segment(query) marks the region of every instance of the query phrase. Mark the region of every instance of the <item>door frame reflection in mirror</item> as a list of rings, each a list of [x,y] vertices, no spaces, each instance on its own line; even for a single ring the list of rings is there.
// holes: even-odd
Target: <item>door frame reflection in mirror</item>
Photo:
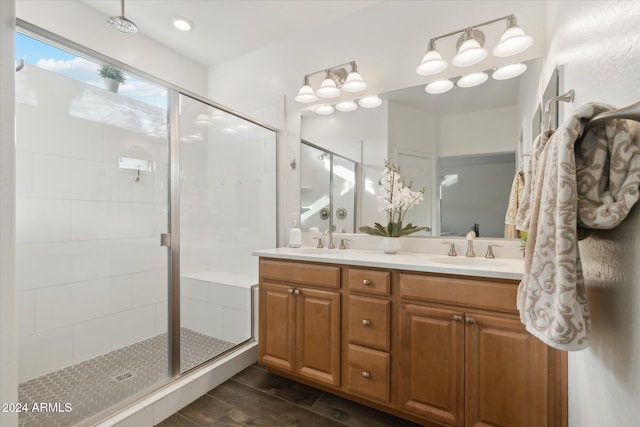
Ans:
[[[309,227],[318,227],[321,233],[328,229],[341,232],[355,233],[356,228],[357,204],[360,180],[359,175],[359,163],[349,158],[317,145],[305,140],[301,140],[300,159],[300,226],[303,231],[309,231]],[[329,214],[327,218],[328,222],[327,227],[320,227],[312,222],[307,221],[305,214],[309,211],[309,207],[305,205],[305,195],[306,187],[303,183],[305,170],[309,170],[305,157],[302,152],[305,146],[323,153],[319,156],[328,156],[329,169],[327,170],[329,179],[328,186],[328,210]],[[353,203],[348,206],[342,204],[336,208],[335,182],[334,177],[336,174],[334,168],[336,160],[345,161],[353,164],[353,180],[352,184],[353,196]],[[319,215],[326,206],[322,203],[319,203],[315,212],[310,213],[314,216],[316,211]],[[346,214],[345,218],[335,218],[339,211]],[[343,177],[346,182],[349,179]],[[347,169],[346,173],[352,172]]]

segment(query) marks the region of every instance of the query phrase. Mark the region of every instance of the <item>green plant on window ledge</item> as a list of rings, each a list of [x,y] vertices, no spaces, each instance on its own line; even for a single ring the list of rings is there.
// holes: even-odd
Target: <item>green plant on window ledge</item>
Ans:
[[[103,64],[98,70],[99,75],[104,78],[109,79],[115,80],[122,84],[125,84],[126,79],[122,70],[107,64]]]
[[[410,223],[404,226],[403,221],[406,214],[409,209],[419,204],[423,199],[424,189],[417,191],[411,191],[411,182],[406,187],[404,180],[400,175],[397,167],[388,161],[385,161],[385,168],[379,183],[385,194],[378,197],[379,201],[379,211],[386,211],[387,215],[388,223],[386,227],[378,223],[374,223],[374,227],[368,226],[359,227],[359,231],[372,235],[388,237],[400,237],[409,235],[426,229],[426,227],[415,226]]]

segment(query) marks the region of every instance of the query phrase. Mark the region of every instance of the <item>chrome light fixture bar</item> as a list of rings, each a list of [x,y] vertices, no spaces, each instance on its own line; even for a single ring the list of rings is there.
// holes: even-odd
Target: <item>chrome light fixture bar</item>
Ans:
[[[367,84],[358,71],[357,65],[355,61],[351,61],[340,65],[308,74],[304,76],[303,84],[298,93],[294,99],[299,102],[304,103],[308,103],[317,101],[318,97],[327,98],[334,98],[342,94],[342,92],[359,92],[367,88]],[[314,91],[309,82],[310,77],[321,73],[325,73],[325,77],[317,91]],[[348,73],[344,66],[351,66],[351,71]]]
[[[417,74],[424,75],[432,75],[443,71],[447,68],[448,64],[436,47],[436,41],[460,34],[456,47],[456,54],[452,60],[453,65],[459,67],[467,67],[478,63],[485,59],[488,53],[484,46],[485,40],[484,33],[478,29],[501,21],[506,21],[507,27],[498,44],[492,51],[496,57],[506,57],[518,54],[529,48],[533,43],[533,38],[525,33],[517,24],[516,17],[512,14],[452,32],[430,39],[427,50],[420,64],[416,69]]]

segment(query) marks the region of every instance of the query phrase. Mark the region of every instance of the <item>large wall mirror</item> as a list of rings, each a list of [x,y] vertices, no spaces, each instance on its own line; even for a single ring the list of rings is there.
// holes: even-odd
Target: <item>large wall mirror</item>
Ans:
[[[377,210],[377,182],[386,158],[398,165],[401,174],[414,183],[414,188],[425,188],[425,202],[412,213],[411,222],[431,228],[421,235],[440,236],[463,236],[472,228],[478,229],[480,237],[503,238],[505,233],[504,220],[514,175],[522,165],[523,147],[530,147],[534,131],[532,122],[540,101],[540,88],[541,59],[527,61],[527,71],[518,77],[507,80],[490,80],[474,88],[455,88],[445,94],[433,95],[425,93],[424,84],[379,95],[385,102],[377,109],[359,109],[353,112],[337,112],[329,116],[320,116],[310,110],[302,113],[301,138],[316,146],[359,162],[359,173],[356,182],[356,206],[355,227],[386,221],[384,213]]]

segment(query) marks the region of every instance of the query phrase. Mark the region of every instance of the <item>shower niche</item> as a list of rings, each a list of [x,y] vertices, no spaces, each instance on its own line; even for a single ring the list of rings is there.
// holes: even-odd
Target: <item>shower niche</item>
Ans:
[[[347,158],[320,147],[314,145],[306,141],[302,141],[300,151],[301,186],[300,193],[300,208],[301,226],[303,231],[310,231],[315,227],[321,232],[330,229],[341,232],[351,233],[355,232],[357,187],[356,189],[357,163]]]

